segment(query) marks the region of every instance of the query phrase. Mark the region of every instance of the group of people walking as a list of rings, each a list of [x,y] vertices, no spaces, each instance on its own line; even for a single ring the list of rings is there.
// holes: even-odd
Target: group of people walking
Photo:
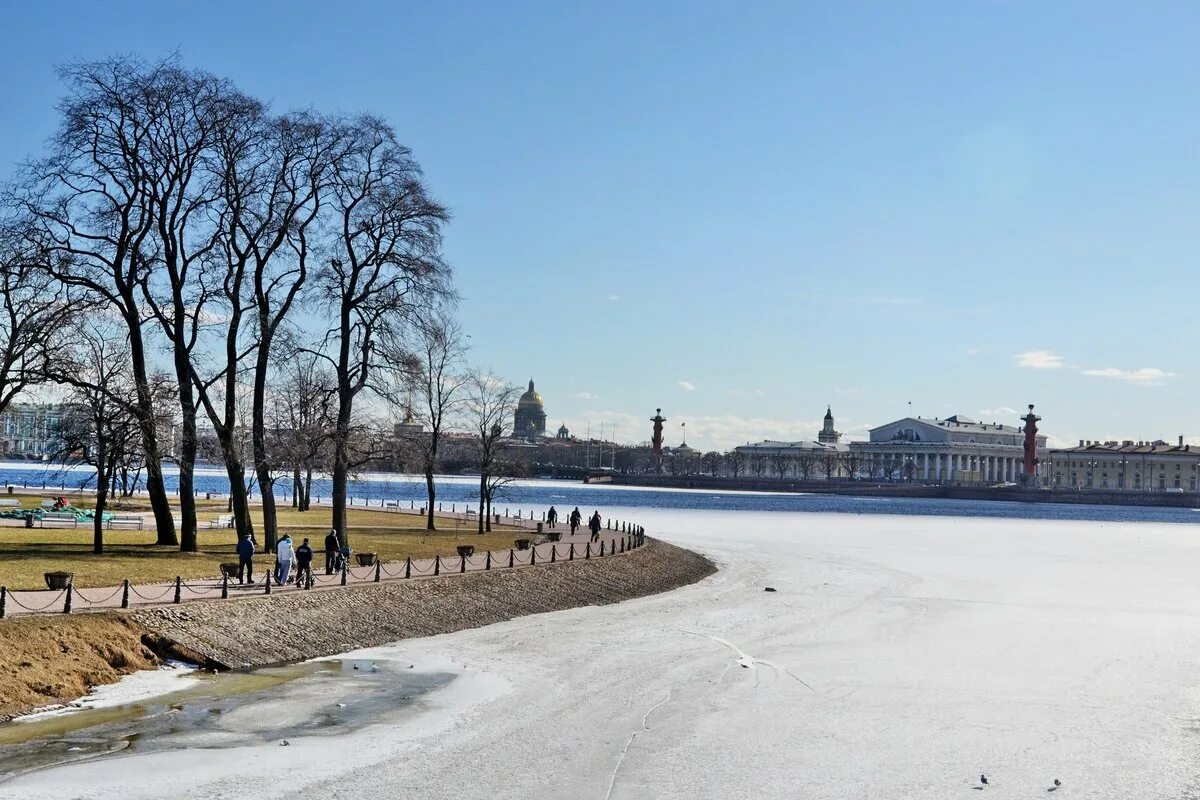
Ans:
[[[602,519],[597,509],[588,521],[588,527],[591,532],[591,542],[599,541],[601,528],[603,527]],[[575,535],[582,522],[582,514],[577,506],[569,515],[568,519],[571,535]],[[559,515],[555,507],[551,506],[546,515],[546,519],[550,528],[556,528]]]
[[[285,534],[277,541],[273,579],[279,587],[294,581],[299,586],[311,585],[314,553],[308,538],[304,538],[299,546],[294,547],[291,535]],[[349,555],[349,548],[342,545],[337,529],[331,529],[325,540],[325,575],[341,571]],[[243,533],[240,537],[236,548],[239,559],[238,584],[253,583],[253,558],[256,552],[256,545],[251,535]],[[295,575],[291,574],[295,565]]]

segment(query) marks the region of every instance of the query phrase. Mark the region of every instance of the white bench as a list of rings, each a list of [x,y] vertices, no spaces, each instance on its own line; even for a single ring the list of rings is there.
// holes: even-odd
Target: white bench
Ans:
[[[16,499],[10,498],[4,498],[0,500],[0,507],[20,507],[20,501]]]
[[[41,508],[46,509],[50,509],[54,507],[57,501],[49,499],[41,501]]]
[[[69,524],[73,527],[78,527],[78,520],[74,512],[46,512],[40,520],[41,527],[45,527],[47,523],[62,524]]]
[[[140,530],[144,528],[145,520],[143,516],[139,515],[123,515],[115,514],[106,522],[110,529],[115,526],[128,527],[135,527]]]
[[[210,528],[230,528],[234,527],[234,518],[232,514],[226,514],[224,515],[220,515],[214,520],[210,521]]]

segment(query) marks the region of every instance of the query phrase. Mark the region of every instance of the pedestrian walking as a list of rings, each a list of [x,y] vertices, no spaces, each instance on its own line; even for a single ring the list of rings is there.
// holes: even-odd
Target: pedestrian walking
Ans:
[[[547,513],[547,519],[550,528],[555,528],[558,516],[558,512],[556,510],[552,505]]]
[[[282,586],[288,583],[292,564],[295,556],[290,537],[286,535],[279,541],[277,548],[277,566],[278,572],[277,579],[277,585]]]
[[[239,584],[243,584],[247,582],[253,583],[253,556],[255,552],[255,546],[249,534],[241,534],[236,548],[239,559],[239,569],[238,574]]]
[[[336,567],[341,545],[336,529],[331,529],[329,533],[325,538],[325,575],[332,575]]]
[[[574,536],[580,526],[582,519],[581,512],[577,506],[570,515],[569,520],[571,536]]]
[[[588,526],[592,534],[591,541],[598,542],[600,538],[601,520],[598,510],[597,510],[590,519]]]
[[[304,538],[302,543],[295,551],[296,565],[297,569],[296,580],[297,586],[305,586],[312,582],[312,571],[311,566],[314,554],[309,542],[309,538]],[[308,583],[304,582],[307,577]]]

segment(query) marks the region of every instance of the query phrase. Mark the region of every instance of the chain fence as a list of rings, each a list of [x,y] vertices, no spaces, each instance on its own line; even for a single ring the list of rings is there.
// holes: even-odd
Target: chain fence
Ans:
[[[619,555],[643,547],[646,541],[644,528],[635,524],[610,520],[600,534],[564,541],[552,530],[547,537],[542,523],[536,523],[537,533],[549,540],[516,539],[512,548],[475,553],[473,547],[463,546],[457,555],[374,562],[368,565],[350,566],[343,561],[341,569],[327,575],[323,569],[310,569],[302,574],[293,566],[293,581],[280,586],[272,566],[262,570],[257,582],[250,573],[245,583],[226,571],[219,579],[206,578],[136,585],[127,580],[114,587],[96,587],[80,590],[71,584],[44,590],[12,590],[0,585],[0,619],[10,616],[92,610],[123,609],[266,594],[326,589],[373,583],[520,568]]]

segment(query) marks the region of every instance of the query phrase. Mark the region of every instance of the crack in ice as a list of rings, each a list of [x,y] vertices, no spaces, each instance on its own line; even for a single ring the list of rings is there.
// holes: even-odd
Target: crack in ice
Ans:
[[[741,648],[724,638],[710,634],[701,633],[684,629],[679,629],[684,633],[709,639],[722,645],[733,651],[738,657],[738,664],[744,668],[757,671],[755,665],[760,664],[771,668],[792,678],[811,691],[815,691],[812,686],[788,669],[768,660],[755,657],[744,652]]]
[[[643,716],[642,727],[632,733],[620,753],[616,764],[610,778],[610,783],[604,800],[610,800],[615,784],[616,779],[625,757],[634,740],[641,733],[649,730],[648,723],[649,716],[657,709],[671,700],[673,689],[668,689],[667,696],[649,708]]]

